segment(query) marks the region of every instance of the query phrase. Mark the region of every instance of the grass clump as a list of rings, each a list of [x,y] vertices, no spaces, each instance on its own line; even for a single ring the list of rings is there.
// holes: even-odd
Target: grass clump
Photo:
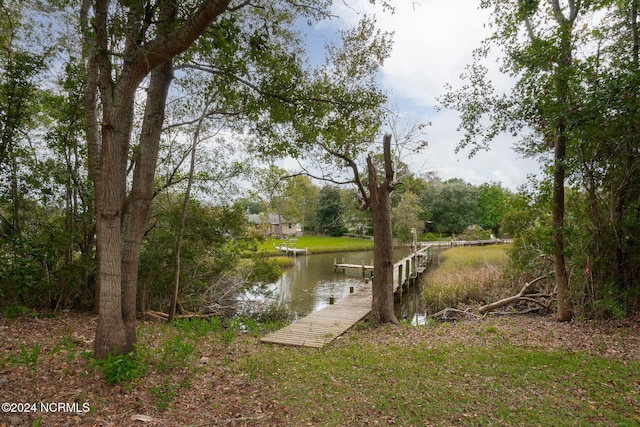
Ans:
[[[294,266],[295,264],[295,259],[292,257],[281,256],[277,256],[272,258],[275,263],[282,269],[288,268]]]
[[[458,307],[471,304],[498,299],[513,292],[512,285],[502,277],[502,272],[509,265],[508,245],[492,245],[494,246],[468,247],[458,247],[449,249],[439,254],[439,265],[426,275],[424,294],[426,306],[434,310],[441,310],[447,307]]]

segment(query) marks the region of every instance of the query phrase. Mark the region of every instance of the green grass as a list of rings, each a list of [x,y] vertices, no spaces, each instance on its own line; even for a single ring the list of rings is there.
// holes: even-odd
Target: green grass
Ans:
[[[437,311],[445,308],[473,304],[482,301],[492,301],[513,293],[513,285],[502,278],[502,271],[509,265],[508,245],[496,245],[492,246],[468,247],[458,247],[449,249],[439,254],[439,262],[437,267],[427,273],[424,289],[425,304],[429,308]]]
[[[286,256],[276,256],[272,258],[277,264],[281,269],[283,269],[294,266],[296,261],[292,258],[294,257]]]
[[[496,267],[501,268],[506,266],[509,261],[508,253],[509,245],[491,245],[489,246],[457,247],[446,250],[439,255],[440,263],[438,269],[447,273],[457,270],[466,269],[473,269],[485,267]]]
[[[373,250],[373,241],[353,238],[308,235],[297,238],[295,247],[301,249],[308,249],[309,253],[325,253],[347,251]],[[264,251],[270,254],[277,254],[282,253],[275,250],[274,247],[279,245],[287,240],[279,239],[274,239],[268,238],[258,246],[258,251]]]
[[[438,345],[423,341],[407,346],[397,346],[393,342],[375,343],[360,340],[356,337],[322,351],[276,347],[266,348],[238,364],[238,369],[247,369],[246,375],[256,381],[264,382],[272,397],[289,410],[291,425],[306,425],[311,419],[324,426],[371,425],[503,425],[518,426],[637,425],[640,419],[637,379],[640,363],[619,361],[577,353],[516,347],[496,339],[480,347],[471,346],[460,340]]]

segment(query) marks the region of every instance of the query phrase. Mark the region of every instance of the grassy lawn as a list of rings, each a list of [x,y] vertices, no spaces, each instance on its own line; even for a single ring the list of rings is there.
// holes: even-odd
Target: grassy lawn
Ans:
[[[428,339],[409,342],[397,337],[404,331],[388,331],[383,342],[353,334],[347,339],[323,352],[269,346],[245,360],[242,368],[251,379],[265,385],[274,398],[290,410],[292,425],[306,425],[310,422],[325,426],[390,425],[414,426],[441,425],[575,426],[584,425],[636,425],[640,420],[639,386],[637,380],[640,365],[561,349],[549,350],[515,346],[503,336],[499,327],[488,325],[479,329],[471,340],[453,337],[435,344]],[[427,338],[432,334],[451,335],[455,333],[447,326],[436,325],[416,336]]]
[[[314,235],[307,235],[297,238],[295,244],[295,248],[308,249],[309,253],[324,253],[348,251],[373,250],[373,241],[369,240],[341,237],[318,236]],[[290,240],[268,238],[258,246],[258,250],[266,252],[270,254],[274,254],[282,253],[275,250],[274,247]]]

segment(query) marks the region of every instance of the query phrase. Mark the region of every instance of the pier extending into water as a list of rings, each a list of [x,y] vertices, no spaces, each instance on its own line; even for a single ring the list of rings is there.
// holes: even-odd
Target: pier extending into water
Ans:
[[[262,338],[261,342],[285,345],[321,348],[325,345],[344,333],[358,322],[368,316],[371,310],[372,289],[370,281],[354,289],[350,289],[352,292],[340,300],[308,315],[281,329]],[[393,290],[402,292],[409,286],[417,282],[422,274],[433,261],[433,247],[430,245],[418,250],[394,264],[393,271]]]
[[[297,239],[290,239],[282,241],[278,246],[274,245],[274,248],[279,251],[283,252],[287,255],[291,254],[291,255],[295,256],[299,254],[308,254],[308,248],[296,248]]]

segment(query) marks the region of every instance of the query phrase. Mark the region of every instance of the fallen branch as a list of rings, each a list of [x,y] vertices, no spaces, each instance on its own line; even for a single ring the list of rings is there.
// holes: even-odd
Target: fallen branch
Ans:
[[[174,316],[175,319],[187,319],[200,318],[207,319],[220,315],[217,313],[208,313],[204,314],[194,313],[187,314],[183,314]],[[169,317],[167,313],[150,310],[145,310],[144,315],[157,320],[167,321]]]
[[[539,277],[524,285],[518,294],[483,306],[478,309],[479,314],[483,314],[508,305],[515,304],[519,303],[523,301],[528,301],[533,302],[545,308],[548,308],[548,303],[547,305],[535,299],[530,295],[527,295],[527,293],[532,286],[539,281],[548,277],[548,275],[544,275]]]
[[[454,320],[460,317],[465,316],[481,317],[470,311],[470,309],[464,310],[464,311],[452,308],[446,308],[438,312],[427,317],[427,318],[431,319],[432,318],[442,320]],[[450,313],[454,313],[454,315],[450,317]],[[460,314],[460,316],[457,315]]]

